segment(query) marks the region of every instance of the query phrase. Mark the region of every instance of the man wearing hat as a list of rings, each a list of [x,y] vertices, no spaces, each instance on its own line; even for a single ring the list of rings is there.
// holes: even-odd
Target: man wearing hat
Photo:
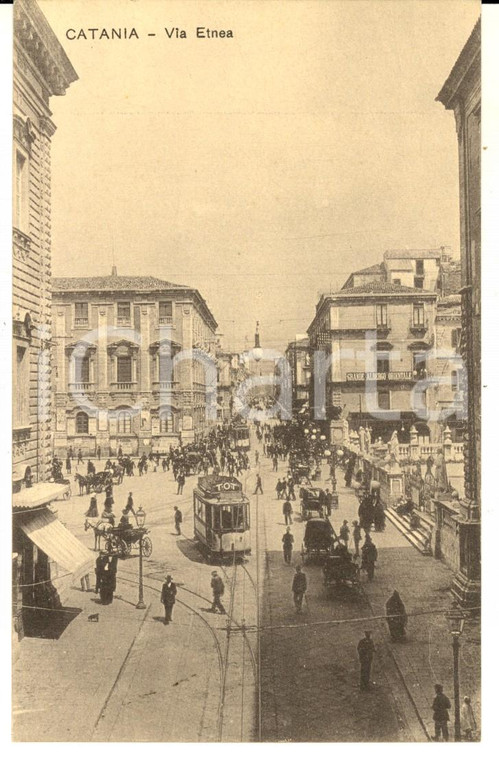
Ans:
[[[125,509],[127,514],[130,510],[135,517],[135,514],[133,496],[132,492],[129,492],[129,494],[127,502]]]
[[[371,631],[366,630],[365,633],[365,637],[359,641],[357,648],[360,664],[360,690],[368,690],[370,685],[370,676],[371,668],[374,652],[374,644],[371,638]]]
[[[213,570],[212,573],[211,586],[213,593],[213,601],[211,611],[215,613],[217,608],[222,614],[226,614],[226,612],[222,602],[221,601],[221,597],[223,596],[225,588],[222,578],[218,575],[217,571]]]
[[[448,726],[449,716],[448,710],[452,707],[449,699],[444,693],[442,684],[435,684],[435,697],[432,704],[434,725],[435,727],[435,735],[432,737],[434,741],[439,741],[442,734],[443,740],[447,742],[449,738]]]
[[[172,576],[168,574],[162,587],[161,596],[161,601],[165,609],[165,618],[164,622],[167,626],[172,620],[172,612],[175,601],[177,590],[176,586],[172,579]]]

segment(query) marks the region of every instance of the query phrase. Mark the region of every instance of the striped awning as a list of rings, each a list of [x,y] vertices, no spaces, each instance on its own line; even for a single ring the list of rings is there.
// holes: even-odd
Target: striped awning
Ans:
[[[46,505],[52,501],[62,498],[68,489],[69,485],[51,482],[41,482],[33,485],[32,487],[23,489],[17,493],[13,494],[12,503],[14,509],[30,509],[41,506]]]
[[[56,517],[49,508],[45,507],[31,512],[21,513],[19,517],[19,526],[32,542],[60,567],[60,576],[66,571],[73,575],[73,580],[77,581],[92,570],[95,562],[94,556]],[[50,579],[56,581],[57,577]]]

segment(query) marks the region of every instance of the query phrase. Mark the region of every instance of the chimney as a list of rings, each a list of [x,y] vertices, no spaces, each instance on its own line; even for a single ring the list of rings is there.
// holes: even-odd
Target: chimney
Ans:
[[[114,265],[113,264],[112,269],[111,276],[116,277],[117,275],[117,267]]]

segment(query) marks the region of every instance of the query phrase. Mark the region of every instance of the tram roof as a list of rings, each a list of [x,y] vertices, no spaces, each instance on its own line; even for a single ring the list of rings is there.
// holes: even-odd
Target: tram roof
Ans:
[[[244,497],[244,495],[241,482],[232,476],[223,476],[210,474],[212,475],[202,476],[198,478],[198,489],[202,492],[205,497],[215,499],[219,502],[227,503]]]

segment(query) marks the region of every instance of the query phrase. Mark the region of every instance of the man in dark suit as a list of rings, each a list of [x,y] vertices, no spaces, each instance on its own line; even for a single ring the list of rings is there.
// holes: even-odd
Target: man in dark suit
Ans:
[[[165,617],[164,624],[167,625],[172,621],[172,613],[176,598],[177,588],[175,583],[174,583],[171,575],[167,575],[161,591],[161,601],[165,609]]]
[[[357,648],[360,664],[360,690],[368,690],[370,686],[370,677],[372,662],[374,654],[374,644],[371,638],[371,631],[365,631],[365,637],[359,641]]]

